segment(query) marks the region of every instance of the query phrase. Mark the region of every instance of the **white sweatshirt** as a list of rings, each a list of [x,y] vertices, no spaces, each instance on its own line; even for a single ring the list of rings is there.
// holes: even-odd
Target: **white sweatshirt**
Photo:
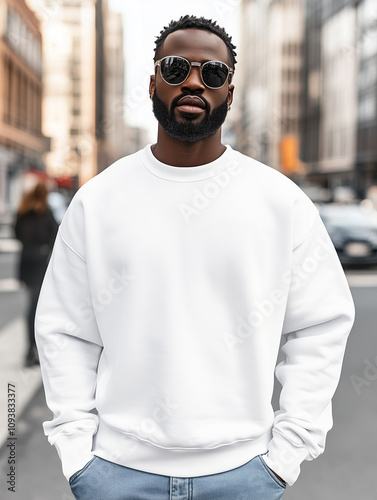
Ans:
[[[50,442],[57,447],[67,479],[95,455],[125,466],[166,476],[189,477],[218,473],[240,466],[262,453],[268,466],[292,485],[298,477],[302,460],[313,460],[323,451],[327,432],[332,427],[331,400],[339,380],[346,341],[354,319],[353,302],[342,268],[314,205],[296,185],[279,172],[228,148],[217,161],[196,167],[174,167],[159,162],[148,148],[118,161],[82,187],[75,196],[60,227],[38,305],[36,332],[47,402],[55,416],[43,426]],[[275,368],[281,340],[284,359],[276,368],[276,375],[282,386],[279,411],[274,414],[271,404]]]

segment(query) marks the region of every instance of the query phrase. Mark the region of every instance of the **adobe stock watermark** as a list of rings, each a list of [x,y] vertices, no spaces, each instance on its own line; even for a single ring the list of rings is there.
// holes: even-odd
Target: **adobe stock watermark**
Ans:
[[[53,333],[49,335],[49,342],[43,346],[43,353],[47,359],[53,359],[57,356],[59,351],[64,351],[68,344],[68,337],[64,334],[72,335],[81,331],[79,326],[70,321],[65,324],[65,326],[63,334],[59,333]]]
[[[229,351],[233,352],[236,345],[241,345],[255,333],[262,325],[267,320],[276,312],[277,307],[283,304],[286,300],[285,292],[281,289],[276,288],[271,291],[267,297],[261,300],[256,300],[252,305],[253,308],[247,318],[243,318],[239,315],[236,319],[237,325],[234,332],[224,332],[222,336],[226,344]],[[298,290],[302,285],[312,274],[316,272],[321,262],[327,260],[334,249],[330,241],[320,238],[318,238],[311,254],[305,258],[300,266],[296,266],[285,272],[282,277],[282,282],[288,285],[291,292]]]
[[[276,306],[281,304],[285,301],[285,297],[282,291],[278,289],[274,289],[266,299],[259,301],[255,301],[253,305],[254,309],[250,313],[245,320],[240,315],[236,319],[237,325],[235,333],[224,332],[222,336],[227,346],[228,350],[233,351],[235,346],[242,344],[253,335],[256,329],[262,325],[267,318],[271,317],[276,309]]]
[[[156,434],[161,424],[167,422],[175,412],[179,410],[179,405],[170,398],[170,396],[164,396],[166,397],[156,399],[154,402],[155,403],[150,415],[142,419],[139,423],[132,425],[127,429],[124,429],[123,444],[117,451],[112,454],[114,461],[121,460],[123,457],[122,448],[127,449],[127,456],[134,449],[140,446],[143,446],[143,442],[147,442],[149,441],[156,445],[155,440],[153,440],[153,435]]]
[[[38,16],[42,22],[47,22],[58,16],[60,14],[61,10],[64,0],[44,0],[43,2],[39,1],[35,9]]]
[[[129,286],[130,282],[134,279],[134,275],[129,275],[126,268],[122,268],[120,272],[115,270],[111,272],[112,276],[109,280],[106,286],[96,291],[92,296],[88,297],[84,302],[79,305],[79,310],[83,318],[92,319],[93,315],[93,312],[101,312],[112,303],[115,296],[121,293]]]
[[[173,414],[179,409],[179,405],[171,400],[167,395],[164,399],[155,399],[155,405],[149,417],[142,419],[139,425],[133,427],[132,430],[135,435],[140,438],[150,437],[157,432],[160,423],[166,422],[171,416]]]
[[[60,175],[73,175],[75,168],[71,166],[72,162],[75,163],[81,159],[93,153],[96,144],[106,139],[106,136],[114,130],[114,124],[112,118],[103,118],[96,128],[82,134],[74,147],[70,144],[66,144],[59,149],[53,152],[57,156],[53,161],[54,171]]]
[[[101,313],[110,305],[116,296],[123,292],[134,278],[134,275],[129,275],[126,268],[122,268],[120,271],[114,270],[111,273],[112,275],[105,286],[97,290],[92,296],[88,296],[84,301],[78,305],[78,313],[80,318],[78,322],[67,321],[64,328],[64,333],[74,336],[79,335],[83,327],[94,320],[95,313]],[[52,333],[49,337],[49,342],[44,347],[44,353],[47,358],[52,359],[57,356],[58,352],[65,349],[68,343],[67,337],[58,333]]]
[[[223,171],[206,182],[204,186],[200,188],[195,188],[193,191],[193,196],[190,204],[184,203],[179,204],[178,208],[183,218],[188,225],[192,216],[197,216],[210,206],[211,202],[219,196],[230,184],[233,178],[242,172],[242,166],[237,162],[232,160]]]
[[[287,130],[289,130],[294,119],[289,116],[282,115],[279,110],[274,109],[273,111],[271,120],[263,127],[259,127],[251,122],[251,127],[253,131],[246,140],[244,146],[250,150],[250,154],[253,156],[257,155],[261,153],[261,148],[271,143],[275,137]]]
[[[61,9],[64,2],[64,0],[34,0],[32,6],[34,11],[41,22],[46,22],[50,21],[55,18],[61,13]]]
[[[54,18],[58,16],[61,11],[61,8],[63,4],[63,0],[48,0],[42,1],[40,0],[32,2],[32,8],[39,20],[43,23],[50,21]],[[28,26],[22,21],[13,24],[13,31],[9,33],[12,42],[17,45],[18,44],[26,42],[32,39],[36,36],[36,31],[33,32]],[[14,15],[18,16],[18,13]],[[17,29],[19,30],[17,33]]]
[[[34,28],[30,28],[19,16],[19,14],[12,10],[10,15],[14,17],[11,30],[8,29],[7,36],[10,43],[14,48],[28,50],[28,45],[34,40],[38,40],[38,31]],[[32,6],[33,10],[38,18],[42,23],[46,23],[58,16],[61,11],[63,0],[47,0],[43,2],[39,1],[37,2],[33,2]]]
[[[356,54],[360,53],[360,52],[368,41],[373,41],[373,38],[377,38],[377,16],[367,24],[362,27],[357,35],[354,43],[352,44],[344,45],[341,49],[341,53],[347,55]]]
[[[234,10],[242,4],[242,0],[214,0],[212,3],[215,10],[217,14],[217,17],[219,17],[223,18],[228,16],[233,13],[234,13]]]
[[[285,468],[295,463],[301,463],[304,458],[302,453],[299,448],[296,450],[292,447],[290,450],[284,449],[279,450],[276,454],[274,453],[275,458],[274,461],[274,472],[282,476],[284,475]],[[275,448],[275,452],[277,451]]]
[[[131,91],[127,93],[123,99],[117,99],[113,101],[112,109],[114,113],[124,113],[128,111],[134,111],[144,102],[149,99],[149,88],[151,71],[147,68],[145,68],[145,72],[139,84],[133,86]]]
[[[364,359],[363,362],[364,364],[363,377],[353,374],[349,378],[351,383],[357,395],[361,396],[363,387],[370,387],[372,383],[377,380],[377,355],[372,361],[369,359]]]

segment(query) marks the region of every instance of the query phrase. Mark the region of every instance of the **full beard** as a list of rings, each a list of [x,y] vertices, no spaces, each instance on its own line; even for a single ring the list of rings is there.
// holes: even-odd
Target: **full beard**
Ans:
[[[156,118],[166,133],[173,138],[181,141],[190,142],[197,142],[211,136],[217,132],[224,122],[228,111],[228,105],[227,100],[211,112],[209,104],[201,95],[200,97],[206,104],[204,119],[198,123],[193,123],[193,121],[198,115],[188,113],[183,115],[184,121],[178,122],[174,115],[175,108],[178,102],[186,93],[176,97],[172,102],[170,111],[163,101],[159,97],[155,91],[152,98],[153,106],[153,111]]]

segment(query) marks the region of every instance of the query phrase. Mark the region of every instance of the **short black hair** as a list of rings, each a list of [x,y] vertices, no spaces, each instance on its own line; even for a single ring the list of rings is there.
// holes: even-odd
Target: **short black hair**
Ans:
[[[186,15],[181,17],[177,22],[173,20],[160,32],[160,36],[155,39],[155,55],[154,60],[158,60],[158,53],[168,35],[178,30],[191,29],[191,28],[209,31],[215,34],[223,40],[226,45],[231,63],[234,69],[236,62],[236,53],[235,51],[236,47],[232,42],[232,37],[227,34],[223,27],[222,28],[214,21],[200,17]]]

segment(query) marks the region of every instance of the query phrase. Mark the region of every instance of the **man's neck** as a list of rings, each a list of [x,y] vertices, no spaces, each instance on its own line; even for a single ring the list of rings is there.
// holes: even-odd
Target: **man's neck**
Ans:
[[[174,139],[171,137],[159,126],[157,143],[152,146],[152,154],[161,162],[170,165],[180,167],[192,167],[210,163],[220,157],[227,148],[221,142],[221,131],[220,129],[213,135],[201,141],[195,142],[187,142]]]

